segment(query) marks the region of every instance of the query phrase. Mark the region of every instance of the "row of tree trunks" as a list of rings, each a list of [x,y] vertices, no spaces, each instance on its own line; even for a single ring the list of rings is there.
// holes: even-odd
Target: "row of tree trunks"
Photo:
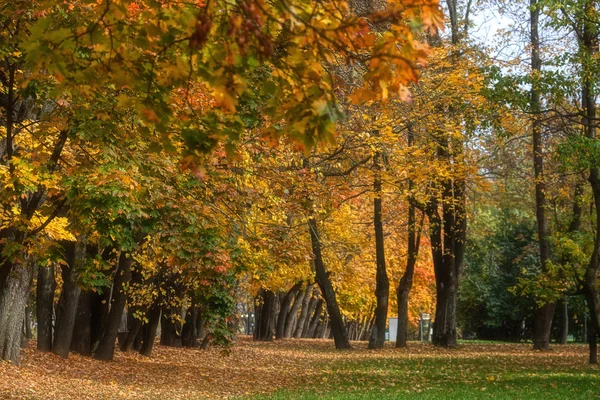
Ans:
[[[300,338],[307,337],[308,326],[312,315],[316,307],[317,301],[317,297],[312,295],[313,289],[312,287],[310,293],[307,287],[307,293],[305,294],[305,298],[303,302],[302,308],[295,331],[294,336],[296,338]]]
[[[353,319],[346,322],[346,328],[348,332],[349,340],[356,341],[370,341],[372,336],[372,332],[375,327],[375,323],[376,318],[372,310],[371,312],[363,316],[357,316]]]
[[[305,306],[305,298],[312,295],[312,291],[314,287],[314,284],[307,285],[306,291],[300,287],[296,294],[293,305],[290,309],[288,314],[284,331],[284,338],[291,338],[294,332],[296,326],[300,318],[299,313],[301,313],[301,307]],[[306,304],[308,304],[307,300]]]
[[[301,281],[297,283],[286,293],[281,302],[280,309],[277,320],[276,329],[276,339],[281,339],[285,337],[286,327],[289,318],[292,318],[290,313],[290,309],[294,300],[297,302],[297,294],[301,292],[302,285],[303,283]]]
[[[273,334],[277,339],[300,338],[321,338],[328,337],[331,330],[329,317],[325,309],[323,300],[315,289],[315,284],[310,284],[303,290],[301,281],[292,287],[288,292],[276,294],[270,290],[260,289],[254,301],[255,321],[254,340],[261,341],[268,341],[273,340]]]

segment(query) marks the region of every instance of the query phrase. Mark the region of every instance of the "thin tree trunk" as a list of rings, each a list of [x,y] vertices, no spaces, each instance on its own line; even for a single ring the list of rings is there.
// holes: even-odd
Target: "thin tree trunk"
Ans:
[[[300,290],[302,286],[302,282],[300,281],[293,286],[286,294],[282,300],[278,317],[277,321],[276,334],[276,339],[280,339],[284,338],[287,319],[289,315],[290,308],[292,301]]]
[[[28,341],[29,340],[33,339],[33,336],[31,328],[31,310],[29,306],[29,305],[26,306],[25,315],[24,327],[25,329],[25,337]]]
[[[590,364],[598,363],[597,354],[597,337],[600,332],[600,295],[598,291],[598,275],[600,268],[600,171],[597,165],[592,164],[588,178],[592,191],[595,210],[595,238],[592,254],[584,275],[583,285],[584,293],[590,314],[589,338],[590,356],[589,360]],[[586,138],[596,141],[597,119],[594,73],[586,62],[582,62],[582,105],[585,112],[582,121]],[[579,44],[581,53],[591,60],[597,59],[598,51],[598,28],[591,19],[583,17],[578,22],[583,28],[583,33]],[[594,15],[597,11],[597,1],[587,1],[584,5],[585,16]]]
[[[376,287],[375,294],[376,298],[375,319],[375,325],[368,344],[369,349],[380,349],[384,347],[385,341],[385,331],[387,323],[387,319],[389,295],[389,280],[386,269],[385,256],[384,235],[382,217],[382,196],[381,163],[380,165],[381,154],[379,150],[375,152],[373,159],[374,175],[374,183],[373,185],[375,197],[373,201],[374,213],[375,249],[376,247]]]
[[[110,361],[114,358],[115,343],[118,333],[118,331],[127,300],[126,287],[131,279],[131,267],[133,260],[130,255],[122,250],[119,258],[118,267],[114,280],[112,301],[109,313],[97,347],[94,354],[94,358],[99,360]]]
[[[309,329],[312,316],[313,315],[319,300],[319,298],[315,296],[313,296],[310,301],[308,307],[307,314],[302,331],[302,338],[308,338],[309,336]]]
[[[306,291],[300,288],[297,292],[295,297],[294,302],[288,313],[285,326],[284,333],[284,338],[291,338],[299,317],[298,314],[303,303],[305,297]]]
[[[39,265],[38,270],[38,274],[36,296],[36,308],[37,330],[38,337],[37,344],[37,349],[41,351],[48,352],[52,351],[53,329],[53,323],[54,297],[56,282],[54,276],[54,264],[50,264],[46,266]]]
[[[407,260],[405,271],[396,290],[398,310],[397,334],[395,346],[399,348],[407,347],[408,317],[408,301],[413,282],[414,271],[418,255],[420,243],[420,237],[423,220],[422,218],[419,228],[416,225],[416,209],[413,198],[409,198],[408,211]],[[408,132],[407,144],[410,149],[414,144],[414,134],[410,126]],[[412,196],[414,185],[413,181],[409,178],[408,185],[409,196]]]
[[[131,321],[130,328],[125,339],[119,349],[124,352],[128,352],[134,349],[135,345],[136,339],[140,337],[140,332],[142,329],[143,324],[142,320],[134,315],[132,315]]]
[[[350,344],[348,340],[348,336],[339,307],[334,289],[324,264],[321,251],[321,244],[316,221],[312,215],[308,221],[309,230],[314,258],[316,276],[316,280],[321,290],[323,296],[327,305],[327,310],[331,320],[331,325],[336,349],[347,349],[351,348]]]
[[[548,240],[549,231],[547,219],[545,215],[546,207],[546,187],[544,171],[544,149],[542,135],[542,127],[539,83],[536,80],[540,73],[542,65],[540,56],[539,23],[540,12],[537,0],[530,0],[530,9],[531,67],[534,78],[531,87],[531,109],[532,115],[533,155],[534,166],[536,211],[540,259],[543,273],[547,270],[548,263],[550,259],[550,246]],[[549,302],[538,307],[536,311],[534,333],[534,349],[541,350],[547,350],[549,346],[553,314],[556,306],[556,302]]]
[[[561,304],[560,321],[560,328],[559,333],[560,331],[559,342],[560,344],[565,345],[568,343],[569,324],[568,311],[568,299],[566,295],[563,295],[560,304]]]
[[[304,329],[304,325],[309,311],[309,304],[313,299],[312,295],[315,284],[314,283],[307,286],[302,302],[300,314],[294,332],[294,338],[301,338]]]
[[[323,300],[319,299],[314,313],[311,319],[308,329],[307,337],[310,338],[314,338],[316,332],[317,326],[320,320],[322,312],[323,312]]]

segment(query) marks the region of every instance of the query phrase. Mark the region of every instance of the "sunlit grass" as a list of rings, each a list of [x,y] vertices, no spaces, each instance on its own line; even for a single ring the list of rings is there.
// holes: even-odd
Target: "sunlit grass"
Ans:
[[[305,400],[320,399],[446,399],[600,399],[600,373],[597,367],[586,365],[585,346],[557,346],[548,353],[533,352],[528,344],[484,343],[471,342],[462,345],[459,349],[447,351],[433,348],[429,345],[413,343],[409,350],[388,349],[381,351],[356,350],[340,355],[323,355],[331,361],[320,367],[316,364],[312,379],[296,389],[280,389],[273,394],[252,397],[256,399],[288,400],[293,399]]]

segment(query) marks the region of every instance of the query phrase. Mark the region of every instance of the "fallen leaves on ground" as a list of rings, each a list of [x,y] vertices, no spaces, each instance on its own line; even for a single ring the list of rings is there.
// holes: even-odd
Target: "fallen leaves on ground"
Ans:
[[[201,398],[222,399],[270,393],[278,389],[292,389],[314,384],[324,389],[345,383],[346,377],[359,387],[376,385],[391,386],[411,384],[411,389],[417,392],[428,383],[422,371],[435,365],[448,366],[435,368],[436,379],[443,377],[450,381],[460,380],[468,384],[498,384],[503,382],[503,372],[516,371],[534,376],[539,371],[591,372],[587,362],[587,348],[583,346],[556,346],[551,352],[541,353],[532,351],[530,345],[506,344],[470,344],[451,350],[437,349],[428,344],[414,343],[407,349],[366,350],[366,343],[354,343],[354,349],[349,351],[336,351],[331,340],[290,340],[267,343],[253,342],[244,336],[227,356],[219,350],[181,349],[156,346],[153,357],[148,358],[135,353],[116,353],[114,362],[103,362],[73,354],[66,360],[52,354],[37,352],[34,342],[22,352],[21,366],[0,363],[0,399],[196,399]]]

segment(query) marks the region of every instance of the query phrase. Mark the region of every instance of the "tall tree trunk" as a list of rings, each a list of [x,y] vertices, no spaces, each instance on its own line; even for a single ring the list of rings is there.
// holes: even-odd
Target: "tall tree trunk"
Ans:
[[[302,302],[300,314],[294,332],[294,338],[301,338],[304,329],[304,325],[309,311],[309,304],[313,299],[312,295],[315,284],[314,283],[307,286]]]
[[[547,219],[545,215],[546,207],[546,186],[544,172],[544,153],[540,98],[539,77],[542,65],[540,56],[539,19],[540,12],[537,0],[530,0],[530,16],[531,66],[533,79],[531,87],[531,100],[533,148],[533,155],[535,182],[536,215],[539,245],[539,250],[542,272],[546,272],[550,256],[550,246],[548,240],[549,231]],[[553,314],[556,306],[556,302],[549,302],[538,307],[536,311],[534,333],[534,349],[541,350],[547,350],[549,346]]]
[[[316,221],[312,215],[308,221],[309,230],[314,258],[316,276],[316,280],[321,290],[323,296],[327,305],[327,309],[331,322],[331,328],[333,333],[336,349],[347,349],[351,348],[348,338],[348,334],[340,311],[335,292],[327,271],[326,271],[321,251],[321,244]]]
[[[84,263],[86,251],[86,246],[84,240],[79,239],[75,242],[65,242],[63,246],[65,250],[66,254],[67,265],[62,267],[63,286],[60,299],[55,328],[55,332],[52,352],[64,358],[67,358],[71,345],[81,290],[78,284],[79,270]]]
[[[389,294],[389,280],[386,268],[383,224],[382,217],[382,203],[381,156],[379,149],[373,156],[374,182],[373,186],[375,197],[373,202],[374,206],[374,225],[375,237],[376,259],[376,287],[375,294],[376,298],[375,319],[375,325],[370,338],[368,347],[371,349],[380,349],[384,347],[385,341],[385,331],[387,322],[387,318]]]
[[[33,261],[28,257],[24,262],[11,264],[10,272],[3,280],[0,295],[0,355],[3,360],[12,362],[14,364],[19,364],[20,349],[23,330],[23,322],[25,318],[25,309],[32,281],[33,271]]]
[[[405,271],[396,290],[398,310],[397,334],[395,346],[399,348],[407,347],[408,317],[408,301],[413,282],[414,271],[417,260],[419,250],[421,229],[423,223],[422,219],[420,225],[417,229],[416,222],[416,209],[412,195],[414,188],[414,182],[409,178],[408,183],[409,200],[408,212],[407,259]],[[414,134],[410,126],[408,130],[407,144],[410,149],[414,144]]]
[[[115,275],[113,287],[113,294],[111,302],[111,306],[97,347],[94,354],[94,358],[99,360],[110,361],[114,358],[115,343],[118,333],[118,331],[127,300],[126,287],[131,279],[131,266],[133,262],[132,256],[121,250],[118,263],[118,268]]]
[[[466,239],[467,216],[466,211],[466,184],[464,174],[460,167],[464,153],[464,145],[462,139],[453,137],[446,132],[439,132],[437,140],[437,157],[452,171],[452,177],[444,177],[439,184],[441,191],[441,204],[434,195],[425,207],[430,223],[430,235],[436,282],[436,308],[433,341],[435,345],[445,347],[453,347],[457,346],[456,306],[459,281],[464,255],[464,246]],[[465,16],[461,21],[458,13],[457,0],[447,0],[448,14],[450,18],[452,45],[458,46],[463,37],[459,26],[464,25],[464,34],[467,34],[469,5],[466,9]],[[456,60],[461,56],[456,46],[452,53],[452,58]],[[442,217],[440,218],[438,208],[441,205]]]
[[[592,164],[588,178],[592,191],[595,210],[595,238],[592,254],[584,275],[583,285],[584,293],[590,314],[589,340],[590,352],[589,364],[597,364],[597,337],[600,332],[600,295],[598,291],[598,275],[600,268],[600,171],[597,165]],[[584,111],[584,116],[582,120],[586,138],[597,141],[596,129],[597,119],[594,73],[589,64],[590,60],[596,60],[598,53],[598,26],[588,17],[597,13],[597,1],[589,0],[584,5],[584,15],[579,22],[583,29],[583,33],[579,43],[581,52],[586,57],[587,61],[582,61],[582,104]]]
[[[53,329],[54,296],[56,284],[54,273],[54,264],[50,264],[46,266],[38,265],[38,274],[36,294],[36,308],[37,330],[38,337],[37,344],[37,350],[48,352],[52,351]]]

